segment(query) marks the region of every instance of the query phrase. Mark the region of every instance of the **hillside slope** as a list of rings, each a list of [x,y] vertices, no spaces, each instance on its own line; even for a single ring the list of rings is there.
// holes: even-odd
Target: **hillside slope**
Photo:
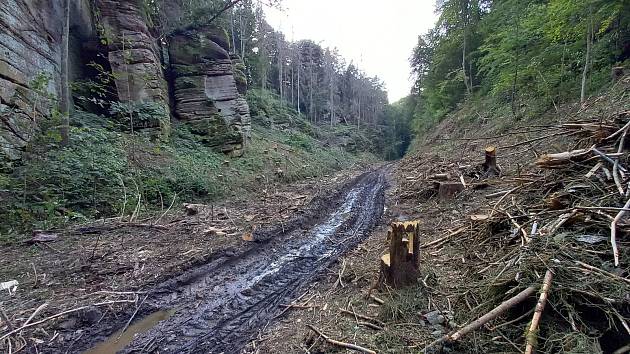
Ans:
[[[307,325],[315,327],[333,339],[362,346],[380,353],[420,352],[436,339],[444,341],[428,348],[428,352],[485,353],[523,352],[528,337],[541,353],[622,353],[628,351],[630,306],[627,296],[630,282],[630,264],[627,222],[619,222],[616,243],[619,254],[617,267],[610,242],[610,223],[627,201],[627,195],[620,196],[612,176],[613,166],[588,150],[594,143],[600,151],[614,157],[620,142],[620,132],[610,139],[604,138],[627,129],[630,118],[630,76],[583,104],[568,104],[527,121],[515,122],[507,127],[468,118],[471,112],[464,109],[446,117],[434,133],[415,144],[415,150],[391,167],[392,188],[387,193],[385,219],[368,240],[331,268],[326,276],[306,292],[285,320],[262,333],[249,351],[276,352],[291,346],[291,353],[334,351],[337,347],[318,338]],[[386,234],[388,223],[397,220],[419,220],[421,233],[420,277],[417,285],[399,289],[378,285],[380,256],[389,250]],[[524,301],[459,340],[444,337],[472,322],[524,289],[530,292]],[[546,272],[551,274],[551,284],[546,305],[537,328],[526,336]],[[543,155],[585,148],[588,154],[556,165],[556,169],[543,168],[551,161]],[[483,172],[484,148],[490,145],[496,146],[500,176],[488,176]],[[467,186],[454,197],[440,197],[435,185],[446,182],[461,184],[460,175]],[[619,166],[628,166],[628,154],[619,156]],[[628,182],[625,178],[621,184],[625,194]],[[439,175],[448,175],[449,181],[441,180]],[[600,167],[589,175],[594,166]]]

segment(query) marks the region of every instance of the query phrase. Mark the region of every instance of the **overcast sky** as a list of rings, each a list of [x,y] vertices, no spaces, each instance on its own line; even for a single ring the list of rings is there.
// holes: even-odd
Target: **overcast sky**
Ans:
[[[348,63],[352,60],[365,72],[370,76],[377,76],[385,82],[389,95],[390,102],[395,102],[409,93],[411,86],[409,79],[410,68],[408,59],[419,35],[425,33],[433,26],[436,19],[434,8],[434,0],[282,0],[283,11],[266,8],[267,21],[275,28],[283,32],[288,40],[311,39],[325,47],[338,48],[340,53]]]

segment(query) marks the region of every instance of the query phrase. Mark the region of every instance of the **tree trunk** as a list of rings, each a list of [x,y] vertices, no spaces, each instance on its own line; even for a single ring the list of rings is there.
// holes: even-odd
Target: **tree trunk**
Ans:
[[[466,91],[469,95],[471,91],[467,76],[466,63],[466,36],[464,33],[462,48],[462,61],[463,79],[466,87]]]
[[[309,113],[313,122],[316,122],[313,103],[313,91],[314,87],[313,82],[313,68],[312,53],[311,51],[311,56],[309,68]]]
[[[589,65],[591,53],[592,41],[592,23],[593,22],[589,21],[589,25],[587,26],[586,41],[586,47],[585,60],[582,77],[581,86],[581,92],[580,101],[583,105],[586,99],[586,88]]]
[[[300,79],[300,75],[301,59],[298,51],[298,56],[297,65],[298,63],[297,70],[297,107],[298,115],[302,114],[301,113],[301,109],[300,104],[301,104],[300,99],[300,86],[301,84]],[[298,50],[299,52],[299,47]]]
[[[62,37],[61,73],[61,95],[60,100],[61,126],[60,130],[61,140],[61,145],[64,146],[68,145],[69,141],[69,116],[70,100],[69,77],[69,16],[70,0],[65,0],[64,5],[64,17]]]
[[[242,9],[239,13],[239,17],[240,37],[240,46],[241,54],[241,58],[245,63],[245,44],[244,35],[245,27],[243,23],[242,16],[242,11],[243,13]]]
[[[232,52],[236,53],[236,39],[235,35],[234,16],[234,9],[231,9],[230,16],[230,25],[232,40]]]
[[[293,91],[295,90],[294,81],[295,77],[294,72],[294,63],[293,59],[294,59],[292,56],[291,63],[291,73],[290,71],[291,81],[290,83],[291,87],[291,106],[293,107],[295,103],[294,96],[295,92]]]
[[[518,46],[515,56],[515,64],[513,80],[511,98],[511,106],[513,115],[516,115],[516,90],[519,70],[520,58],[520,51]],[[516,16],[517,17],[516,24],[516,40],[518,41],[520,37],[520,17]]]
[[[357,129],[360,129],[361,115],[361,97],[359,93],[358,102],[358,108],[357,125]]]
[[[330,122],[332,128],[334,125],[334,95],[333,88],[334,84],[332,76],[331,75],[330,81],[331,79],[330,86]]]
[[[466,67],[466,58],[467,40],[466,33],[468,29],[469,6],[468,1],[462,1],[462,14],[463,30],[462,34],[463,38],[462,45],[462,62],[463,78],[466,88],[467,95],[471,93],[471,86],[469,82]]]
[[[496,176],[500,174],[500,170],[496,162],[496,148],[493,146],[488,146],[485,150],[485,161],[482,166],[485,173],[488,177],[492,176]]]
[[[278,69],[279,90],[280,98],[280,102],[282,106],[283,102],[283,55],[281,47],[282,45],[280,34],[278,34],[277,44],[278,48],[277,47],[278,63],[277,61]]]

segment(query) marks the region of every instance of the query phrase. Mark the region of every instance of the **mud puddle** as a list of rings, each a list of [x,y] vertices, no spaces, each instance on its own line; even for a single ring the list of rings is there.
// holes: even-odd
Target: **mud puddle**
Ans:
[[[125,329],[124,331],[119,331],[110,336],[107,340],[97,345],[83,354],[114,354],[122,350],[132,342],[135,336],[143,333],[156,326],[160,322],[169,318],[174,314],[176,310],[160,310],[149,315]]]
[[[157,287],[146,302],[144,319],[140,319],[123,333],[113,334],[108,341],[97,345],[87,352],[97,354],[116,352],[151,352],[157,350],[161,353],[237,353],[263,328],[283,311],[282,304],[288,304],[302,293],[307,285],[343,253],[357,245],[368,231],[376,224],[383,212],[385,180],[382,172],[376,171],[361,176],[324,206],[314,206],[321,211],[309,216],[297,216],[280,234],[261,237],[263,241],[240,255],[226,256],[182,275]]]

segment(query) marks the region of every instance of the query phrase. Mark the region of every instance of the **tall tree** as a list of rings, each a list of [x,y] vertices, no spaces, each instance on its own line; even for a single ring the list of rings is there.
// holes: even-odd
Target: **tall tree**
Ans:
[[[62,36],[61,71],[61,95],[60,102],[61,124],[60,134],[61,136],[61,143],[64,147],[69,144],[69,124],[70,102],[69,71],[69,56],[70,16],[70,0],[64,0],[64,12]]]

